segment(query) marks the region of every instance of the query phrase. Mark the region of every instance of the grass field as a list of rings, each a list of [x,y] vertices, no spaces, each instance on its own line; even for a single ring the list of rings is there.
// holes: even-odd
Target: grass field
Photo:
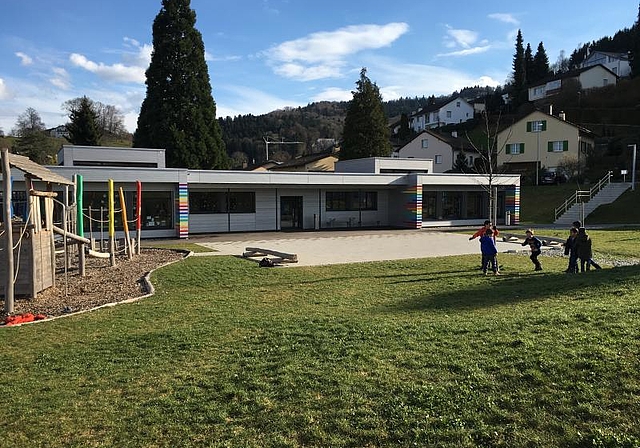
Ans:
[[[139,302],[49,322],[0,330],[0,375],[2,446],[67,446],[374,447],[390,446],[623,447],[640,446],[640,330],[640,266],[618,267],[569,276],[562,273],[567,258],[543,257],[544,272],[536,273],[526,255],[500,254],[503,277],[478,275],[478,255],[301,268],[264,269],[249,261],[230,257],[192,257],[153,273],[157,295]],[[592,231],[601,259],[637,256],[637,231]]]

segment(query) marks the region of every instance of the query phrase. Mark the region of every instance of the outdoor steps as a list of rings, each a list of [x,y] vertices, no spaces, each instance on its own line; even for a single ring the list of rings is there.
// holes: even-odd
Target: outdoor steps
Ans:
[[[625,183],[610,183],[588,201],[584,203],[584,217],[588,216],[591,213],[600,205],[609,204],[616,200],[626,191],[631,187],[631,183],[627,182]],[[559,225],[565,225],[570,226],[575,220],[582,220],[583,216],[581,203],[576,203],[555,221],[554,224]]]

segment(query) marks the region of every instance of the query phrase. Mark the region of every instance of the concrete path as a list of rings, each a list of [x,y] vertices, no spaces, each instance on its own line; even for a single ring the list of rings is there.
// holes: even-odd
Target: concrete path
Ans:
[[[480,257],[480,247],[478,239],[469,242],[470,231],[468,235],[428,230],[381,230],[379,231],[366,231],[283,233],[219,235],[209,238],[195,238],[190,241],[218,251],[195,255],[201,256],[210,255],[230,255],[241,256],[247,247],[254,247],[288,253],[297,254],[298,263],[284,263],[283,266],[308,266],[386,260],[437,257],[449,255],[476,254]],[[498,241],[498,252],[504,252],[524,249],[518,244]]]

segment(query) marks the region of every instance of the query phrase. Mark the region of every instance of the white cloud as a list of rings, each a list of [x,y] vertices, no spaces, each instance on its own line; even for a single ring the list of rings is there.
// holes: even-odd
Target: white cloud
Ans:
[[[33,63],[33,59],[29,56],[22,52],[16,52],[15,55],[19,58],[21,59],[21,65],[26,66],[32,65]]]
[[[483,53],[487,51],[493,47],[490,45],[485,45],[483,46],[475,47],[446,53],[442,53],[435,55],[438,57],[461,56],[467,56],[469,55]]]
[[[511,24],[515,25],[519,25],[520,21],[513,16],[512,14],[506,13],[493,13],[488,15],[489,18],[497,20],[502,22]]]
[[[340,76],[339,68],[345,64],[344,59],[348,56],[366,50],[376,49],[388,46],[409,30],[407,23],[390,23],[385,25],[357,25],[341,28],[335,31],[313,33],[305,37],[280,44],[272,47],[263,53],[276,73],[286,77],[302,80],[314,80]]]
[[[10,98],[11,98],[11,94],[9,90],[6,86],[4,81],[1,77],[0,80],[0,100],[6,100]]]
[[[477,42],[479,34],[475,31],[463,29],[455,29],[447,25],[447,34],[449,43],[448,47],[452,47],[450,46],[451,38],[456,45],[466,49],[469,48]]]
[[[76,66],[91,72],[108,81],[114,82],[137,83],[145,83],[145,69],[139,66],[128,66],[118,63],[111,65],[106,65],[102,63],[97,63],[89,60],[84,56],[73,52],[69,58],[71,63]]]
[[[324,90],[314,96],[310,99],[314,102],[325,101],[350,101],[353,97],[352,91],[333,87],[324,89]]]

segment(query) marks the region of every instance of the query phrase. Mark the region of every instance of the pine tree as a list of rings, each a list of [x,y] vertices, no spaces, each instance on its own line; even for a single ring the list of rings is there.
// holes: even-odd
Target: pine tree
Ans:
[[[534,60],[532,51],[531,47],[528,42],[524,54],[525,78],[525,85],[527,85],[533,81],[534,75]]]
[[[343,131],[343,140],[339,158],[343,160],[370,157],[386,157],[390,155],[392,150],[389,138],[389,130],[382,104],[382,98],[376,84],[371,82],[366,75],[366,67],[360,71],[360,79],[356,82],[357,88],[353,93],[353,97],[347,109]]]
[[[525,52],[521,30],[518,30],[515,48],[515,52],[512,65],[513,71],[513,83],[512,85],[514,102],[516,106],[522,103],[526,92],[526,77],[525,56]]]
[[[632,38],[631,63],[631,73],[632,77],[640,76],[640,3],[639,5],[638,12],[638,16],[634,25],[632,28]]]
[[[229,167],[229,159],[225,151],[220,125],[216,117],[216,105],[212,95],[201,33],[195,28],[196,14],[190,7],[190,0],[162,0],[162,7],[153,24],[153,50],[151,62],[146,74],[147,95],[142,104],[133,143],[135,147],[165,148],[167,166],[200,169],[223,169]]]
[[[69,116],[71,122],[65,126],[70,135],[66,139],[74,145],[93,146],[98,146],[102,136],[102,132],[98,123],[98,116],[93,107],[91,100],[84,96],[76,107],[72,109]]]
[[[549,60],[544,47],[543,42],[540,42],[537,48],[537,50],[533,58],[533,66],[532,75],[533,77],[530,82],[536,82],[541,80],[545,78],[550,75],[551,71],[550,72]]]

